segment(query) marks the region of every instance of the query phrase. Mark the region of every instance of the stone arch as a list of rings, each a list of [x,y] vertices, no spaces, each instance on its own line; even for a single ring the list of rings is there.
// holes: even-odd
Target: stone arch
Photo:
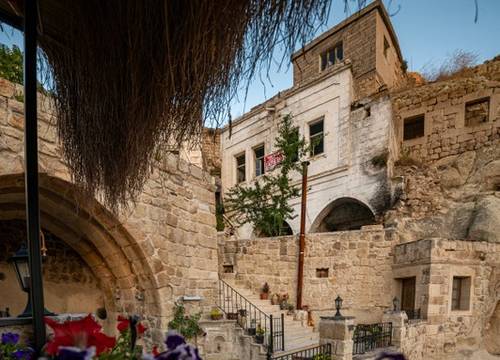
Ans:
[[[356,199],[349,197],[343,197],[335,200],[328,204],[318,215],[312,224],[309,232],[313,233],[352,230],[360,229],[362,226],[372,224],[375,222],[375,215],[368,205]]]
[[[161,298],[148,258],[140,244],[130,233],[119,219],[111,213],[96,200],[83,195],[74,184],[60,178],[41,173],[39,178],[40,200],[40,212],[41,226],[57,236],[78,253],[99,280],[108,300],[107,306],[111,313],[123,312],[136,313],[146,316],[162,317]],[[25,219],[24,173],[0,175],[0,220]]]

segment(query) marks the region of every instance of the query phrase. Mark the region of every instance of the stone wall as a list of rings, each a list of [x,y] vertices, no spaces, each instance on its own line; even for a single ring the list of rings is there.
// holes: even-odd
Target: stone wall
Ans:
[[[344,299],[343,314],[356,316],[358,322],[367,323],[379,321],[384,310],[391,307],[393,294],[391,290],[393,286],[391,263],[392,247],[398,240],[398,236],[390,230],[385,230],[378,226],[374,226],[355,231],[315,234],[307,234],[304,270],[303,304],[308,305],[317,321],[320,314],[331,314],[334,310],[334,299],[338,294]],[[234,240],[221,243],[220,265],[233,265],[236,281],[258,292],[266,281],[270,285],[271,293],[289,293],[291,301],[295,302],[296,294],[298,251],[298,238],[294,236],[271,238],[261,238],[253,240]],[[328,277],[317,277],[317,269],[328,269]]]
[[[393,111],[397,137],[402,144],[402,152],[420,161],[433,161],[446,157],[492,145],[498,146],[500,137],[500,59],[497,58],[449,80],[435,82],[392,94]],[[486,122],[471,125],[467,124],[466,104],[481,99],[489,99],[489,103]],[[408,140],[403,139],[404,120],[419,115],[425,115],[424,136]]]
[[[498,320],[494,312],[500,301],[500,245],[486,242],[456,241],[440,239],[428,239],[396,246],[394,252],[395,274],[402,274],[419,278],[419,271],[425,269],[425,286],[416,286],[416,298],[421,300],[423,314],[427,324],[425,335],[425,353],[428,358],[439,359],[445,356],[468,356],[482,349],[493,349],[500,335]],[[459,310],[453,309],[451,304],[453,277],[463,277],[470,278],[470,288],[464,289],[464,296],[468,296],[469,306]]]
[[[164,154],[153,167],[152,172],[136,202],[115,215],[100,204],[98,200],[84,195],[73,182],[61,154],[54,124],[56,120],[49,99],[40,96],[38,115],[41,225],[78,253],[100,283],[109,317],[115,319],[117,313],[137,313],[143,316],[149,329],[148,337],[161,342],[175,302],[185,295],[200,296],[200,301],[191,302],[189,308],[208,310],[214,305],[217,280],[217,247],[215,223],[215,187],[213,178],[200,168],[180,160],[172,154]],[[0,79],[0,220],[23,220],[25,215],[23,159],[23,105],[15,95],[20,93],[20,87]]]
[[[296,52],[293,57],[293,66],[294,86],[300,86],[335,69],[338,65],[332,66],[321,72],[320,63],[321,54],[336,45],[342,42],[344,60],[353,64],[354,91],[354,98],[359,99],[374,93],[384,84],[392,87],[402,76],[400,56],[397,49],[398,45],[390,35],[392,30],[388,30],[388,17],[381,2],[375,1],[374,3],[340,23],[308,44],[303,49]],[[389,46],[384,56],[384,36]]]

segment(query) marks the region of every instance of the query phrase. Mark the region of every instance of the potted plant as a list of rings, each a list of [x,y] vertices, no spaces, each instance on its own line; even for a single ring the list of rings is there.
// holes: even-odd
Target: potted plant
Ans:
[[[257,335],[256,334],[256,320],[254,319],[253,318],[250,322],[250,324],[247,330],[248,335],[253,336]]]
[[[260,296],[261,301],[262,300],[267,300],[269,297],[270,288],[267,282],[263,285]]]
[[[259,324],[256,330],[255,338],[255,342],[258,344],[262,344],[264,343],[264,339],[265,331]]]
[[[281,296],[280,309],[283,310],[287,310],[288,308],[288,303],[289,295],[286,293]]]
[[[289,315],[294,315],[294,312],[295,308],[293,304],[288,304],[287,313]]]
[[[223,317],[223,313],[217,308],[213,308],[210,313],[210,316],[212,320],[221,320]]]

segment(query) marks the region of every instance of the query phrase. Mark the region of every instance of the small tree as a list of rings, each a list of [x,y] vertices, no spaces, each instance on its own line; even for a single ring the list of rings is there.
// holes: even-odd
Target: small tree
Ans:
[[[291,184],[291,172],[296,171],[301,171],[301,166],[299,160],[309,149],[304,139],[299,136],[298,129],[293,127],[291,115],[285,115],[279,127],[279,132],[275,142],[276,151],[281,152],[283,159],[278,169],[259,178],[251,185],[237,185],[228,192],[225,199],[225,210],[227,215],[235,224],[240,225],[251,223],[257,232],[265,236],[279,236],[283,234],[285,220],[294,219],[293,209],[289,204],[290,199],[300,196],[299,188]]]
[[[8,80],[15,83],[19,84],[23,84],[23,54],[21,50],[15,45],[11,48],[3,44],[0,44],[0,77]]]

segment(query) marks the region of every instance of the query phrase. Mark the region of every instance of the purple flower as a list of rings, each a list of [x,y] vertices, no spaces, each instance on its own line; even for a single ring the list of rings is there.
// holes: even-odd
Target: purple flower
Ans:
[[[198,352],[198,349],[186,343],[184,338],[180,335],[174,331],[170,331],[167,335],[166,343],[168,350],[157,355],[154,359],[157,360],[202,360]],[[149,357],[145,357],[144,360],[149,360]]]
[[[83,350],[75,347],[60,347],[58,353],[58,360],[91,360],[94,356],[96,351],[95,347],[91,347],[87,349]]]
[[[167,337],[165,343],[168,349],[170,350],[174,350],[179,346],[186,343],[184,338],[181,335],[174,331],[170,331],[167,333]]]
[[[24,349],[20,349],[13,352],[12,355],[16,360],[30,360],[32,357],[34,351],[30,348],[26,348]]]
[[[6,344],[4,345],[10,344],[14,345],[18,343],[20,336],[19,334],[18,334],[10,332],[6,333],[3,333],[1,337],[1,340],[2,344]]]

